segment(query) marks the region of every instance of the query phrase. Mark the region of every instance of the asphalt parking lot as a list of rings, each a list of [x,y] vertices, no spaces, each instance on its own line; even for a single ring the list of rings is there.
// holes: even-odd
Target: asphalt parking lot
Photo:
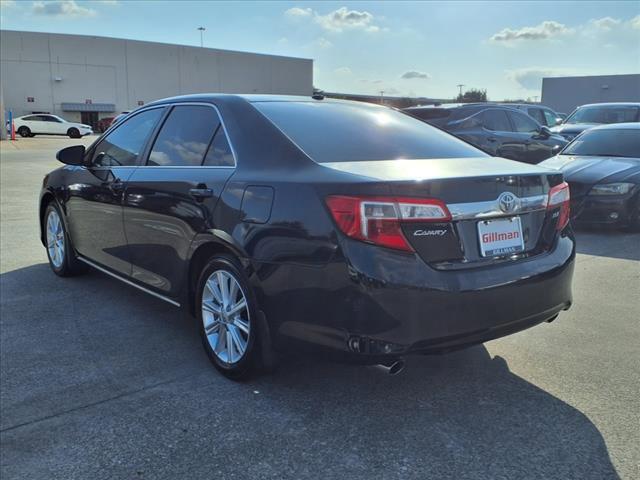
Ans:
[[[204,478],[595,479],[640,478],[640,235],[615,232],[578,231],[579,252],[574,283],[574,307],[552,323],[450,355],[410,358],[405,372],[392,378],[370,368],[321,363],[306,358],[288,358],[277,373],[245,383],[234,383],[217,374],[204,354],[192,320],[166,304],[96,272],[64,280],[51,273],[37,235],[37,198],[43,174],[58,166],[53,153],[76,140],[37,137],[1,144],[1,189],[0,334],[1,479]]]

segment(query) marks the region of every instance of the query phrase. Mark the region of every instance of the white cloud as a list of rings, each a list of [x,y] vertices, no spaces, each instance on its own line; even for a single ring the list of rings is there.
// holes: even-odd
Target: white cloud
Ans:
[[[75,17],[92,16],[96,14],[95,10],[82,6],[77,4],[75,0],[59,0],[50,2],[36,1],[33,3],[31,11],[37,15],[43,15],[57,17]]]
[[[328,32],[342,32],[348,30],[357,30],[369,32],[378,32],[384,29],[374,23],[374,16],[370,13],[366,11],[350,10],[346,7],[342,7],[323,16],[310,8],[293,7],[284,12],[285,16],[291,19],[297,20],[304,19],[312,19],[315,23]]]
[[[276,42],[281,45],[284,45],[288,44],[289,40],[287,39],[289,38],[283,37]]]
[[[400,78],[403,79],[421,79],[426,80],[431,78],[431,75],[427,73],[423,72],[415,71],[408,71],[404,73],[403,73]]]
[[[640,30],[640,15],[637,15],[637,16],[631,19],[629,23],[630,23],[631,28]]]
[[[374,24],[374,16],[370,13],[366,11],[349,10],[347,7],[342,7],[325,15],[320,15],[316,14],[315,21],[323,28],[329,31],[341,32],[345,30],[363,30],[369,32],[376,32],[380,31],[380,27]]]
[[[615,19],[609,16],[598,19],[591,20],[591,23],[597,28],[603,30],[609,30],[620,25],[623,22],[619,19]]]
[[[319,37],[314,43],[317,47],[322,48],[329,48],[333,46],[332,42],[323,37]]]
[[[544,21],[536,26],[522,28],[517,30],[506,28],[495,34],[490,39],[490,41],[508,43],[525,40],[542,40],[572,33],[573,29],[569,28],[563,24],[553,21]]]
[[[346,67],[340,67],[335,69],[334,72],[335,74],[340,75],[350,75],[352,74],[352,70],[348,67],[344,66]]]
[[[0,0],[0,7],[5,8],[13,7],[16,5],[16,1],[14,0]]]
[[[313,12],[311,8],[304,8],[294,7],[285,11],[285,16],[289,17],[290,18],[302,18],[309,17],[313,15]]]
[[[521,87],[527,90],[540,90],[542,83],[542,77],[548,77],[574,75],[576,72],[567,69],[557,68],[533,67],[529,67],[508,71],[507,74],[507,78],[517,83]]]

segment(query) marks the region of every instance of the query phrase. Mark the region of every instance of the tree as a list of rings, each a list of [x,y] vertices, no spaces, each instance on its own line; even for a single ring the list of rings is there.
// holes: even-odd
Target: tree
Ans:
[[[478,89],[472,89],[465,91],[463,95],[458,95],[455,101],[459,103],[487,102],[487,92],[485,88],[484,90]]]

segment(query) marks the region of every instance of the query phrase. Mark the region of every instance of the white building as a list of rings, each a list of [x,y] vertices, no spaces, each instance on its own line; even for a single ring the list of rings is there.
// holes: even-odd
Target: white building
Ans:
[[[95,125],[99,118],[108,117],[160,98],[183,94],[213,92],[218,93],[251,93],[311,95],[313,88],[313,61],[308,59],[297,58],[101,37],[1,30],[0,35],[1,86],[4,97],[4,108],[17,116],[35,112],[55,113],[69,120]]]
[[[592,103],[615,102],[640,102],[640,74],[626,74],[621,75],[586,76],[576,77],[561,77],[543,78],[542,87],[542,104],[547,105],[557,111],[569,114],[578,106]]]

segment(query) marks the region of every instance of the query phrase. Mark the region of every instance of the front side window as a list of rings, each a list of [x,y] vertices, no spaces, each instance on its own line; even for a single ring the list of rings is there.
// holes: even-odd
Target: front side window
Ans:
[[[545,121],[543,124],[544,125],[551,127],[556,125],[558,120],[556,119],[558,119],[557,115],[553,112],[549,110],[543,110]]]
[[[413,117],[385,107],[362,103],[358,104],[329,101],[307,101],[291,102],[274,101],[270,102],[254,102],[253,106],[274,124],[313,160],[320,163],[382,160],[472,157],[484,157],[486,154],[449,134]]]
[[[200,166],[214,134],[220,124],[219,117],[213,108],[205,106],[194,105],[192,106],[177,106],[173,108],[161,129],[155,141],[147,164],[154,166]]]
[[[488,110],[482,113],[482,122],[484,127],[489,130],[494,131],[511,131],[509,121],[505,112],[501,110]]]
[[[154,108],[156,109],[146,110],[123,121],[119,126],[102,140],[96,147],[92,160],[92,164],[99,166],[132,166],[137,163],[137,159],[157,123],[161,117],[164,110],[163,108]]]
[[[219,126],[212,143],[211,144],[205,158],[204,163],[205,166],[216,166],[229,167],[235,165],[235,161],[228,139],[222,126]]]
[[[538,108],[529,108],[527,113],[539,123],[542,125],[547,125],[542,109]]]
[[[566,155],[597,156],[606,157],[624,157],[640,159],[640,132],[636,129],[604,129],[602,130],[590,130],[585,132],[577,138],[564,149],[561,154]]]
[[[509,112],[510,115],[514,124],[515,131],[521,133],[534,133],[538,131],[539,127],[537,123],[532,119],[526,115],[522,114],[518,112]]]

